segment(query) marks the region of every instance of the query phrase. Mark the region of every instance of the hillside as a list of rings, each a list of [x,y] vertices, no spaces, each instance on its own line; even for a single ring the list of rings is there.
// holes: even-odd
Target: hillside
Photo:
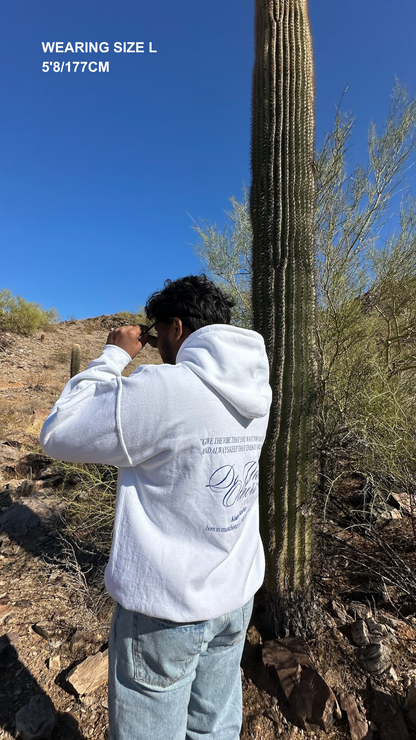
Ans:
[[[105,316],[94,319],[64,322],[28,338],[2,333],[0,342],[0,740],[17,737],[16,723],[25,721],[21,711],[34,696],[40,699],[29,708],[32,724],[36,724],[42,702],[46,725],[49,711],[54,728],[49,736],[57,740],[84,738],[104,740],[107,722],[105,659],[112,605],[102,588],[102,574],[105,558],[91,542],[68,533],[62,501],[67,487],[74,488],[76,480],[64,476],[62,468],[42,454],[37,438],[44,419],[69,377],[71,346],[80,344],[82,368],[101,353],[109,329],[117,324],[117,317]],[[415,545],[411,507],[407,499],[391,501],[380,509],[371,504],[372,528],[368,524],[370,494],[360,476],[348,478],[337,499],[328,500],[326,521],[316,507],[315,594],[307,643],[270,645],[262,657],[270,671],[266,671],[261,660],[261,639],[255,627],[251,628],[243,665],[245,715],[241,740],[272,740],[279,738],[407,740],[415,730],[416,690],[412,688],[416,673],[416,589],[413,576]],[[148,346],[125,371],[127,375],[140,363],[160,363],[158,352]],[[85,673],[69,675],[78,665],[85,668],[85,658],[92,658],[96,685],[87,686]],[[283,671],[303,688],[295,702],[288,685],[275,680]],[[338,719],[329,728],[331,711]],[[323,688],[323,678],[336,695]],[[327,721],[328,733],[317,726]],[[325,697],[317,715],[316,706]],[[343,712],[335,707],[335,696]]]
[[[45,409],[50,409],[69,378],[71,349],[76,342],[81,347],[81,369],[85,368],[91,360],[100,355],[110,329],[121,323],[117,316],[102,316],[92,319],[66,321],[55,325],[48,331],[40,331],[29,337],[18,336],[10,333],[0,333],[0,397],[1,401],[0,420],[2,435],[18,431],[20,436],[25,432],[36,436]],[[147,345],[139,357],[133,361],[125,371],[128,375],[138,364],[155,363],[160,362],[158,352]]]

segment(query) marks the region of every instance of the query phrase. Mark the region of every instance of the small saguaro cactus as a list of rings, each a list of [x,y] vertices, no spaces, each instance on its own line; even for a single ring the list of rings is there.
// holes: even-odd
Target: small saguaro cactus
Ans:
[[[70,376],[71,378],[80,372],[80,345],[75,343],[72,347],[71,355],[70,372]]]
[[[255,47],[252,104],[252,182],[250,204],[253,233],[253,270],[252,291],[254,326],[264,337],[270,365],[273,398],[269,425],[260,463],[260,498],[262,535],[266,551],[266,590],[277,596],[276,602],[283,603],[290,595],[306,593],[310,578],[311,550],[311,521],[308,504],[314,484],[313,434],[314,360],[314,327],[315,303],[313,248],[314,194],[314,89],[312,48],[306,0],[256,0]]]

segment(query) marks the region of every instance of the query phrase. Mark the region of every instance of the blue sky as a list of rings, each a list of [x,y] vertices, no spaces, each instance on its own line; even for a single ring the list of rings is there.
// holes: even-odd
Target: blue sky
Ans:
[[[250,183],[250,104],[253,51],[253,0],[210,0],[209,4],[190,0],[70,0],[13,0],[0,8],[0,92],[3,104],[0,126],[0,236],[2,252],[0,285],[48,308],[54,305],[64,319],[72,315],[78,318],[135,309],[151,292],[163,286],[163,281],[201,270],[190,245],[195,242],[191,218],[202,218],[222,224],[230,195],[240,196],[242,183]],[[356,114],[353,159],[364,159],[366,135],[370,121],[384,122],[396,76],[415,95],[416,82],[416,2],[405,0],[394,6],[386,0],[310,0],[309,6],[315,53],[317,146],[332,123],[336,106],[346,85],[350,86],[343,106]],[[91,42],[108,42],[109,53],[44,53],[41,42]],[[73,70],[75,61],[108,62],[109,72]],[[144,53],[115,53],[115,42],[143,42]],[[43,62],[68,62],[62,72],[42,71]]]

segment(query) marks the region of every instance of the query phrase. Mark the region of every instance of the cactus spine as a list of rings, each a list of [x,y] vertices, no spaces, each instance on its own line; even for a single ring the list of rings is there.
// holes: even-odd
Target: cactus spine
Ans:
[[[270,421],[260,466],[261,529],[266,552],[266,591],[283,596],[306,591],[310,578],[311,544],[311,518],[305,515],[314,483],[312,408],[314,389],[314,326],[315,302],[313,252],[314,180],[314,92],[312,48],[306,0],[256,0],[255,45],[252,104],[252,182],[250,204],[253,232],[253,298],[254,328],[264,336],[270,365],[273,397]]]
[[[70,376],[71,378],[80,372],[80,345],[75,343],[72,347],[71,355],[70,372]]]

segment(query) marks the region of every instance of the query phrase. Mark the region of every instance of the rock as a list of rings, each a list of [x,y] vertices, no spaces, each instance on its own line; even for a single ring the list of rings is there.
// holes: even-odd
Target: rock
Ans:
[[[346,611],[342,604],[339,603],[334,600],[331,603],[331,607],[334,614],[339,621],[343,624],[344,624],[350,621],[350,620]]]
[[[410,740],[409,735],[401,708],[393,697],[386,693],[373,688],[371,703],[371,716],[378,729],[380,740]]]
[[[6,487],[1,491],[0,495],[2,499],[6,499],[7,496],[11,498],[12,495],[20,484],[22,480],[18,479],[9,479],[6,483],[2,484]],[[10,503],[13,502],[12,500]]]
[[[8,604],[0,604],[0,624],[13,612],[12,607]]]
[[[339,642],[341,642],[345,639],[345,635],[343,633],[339,628],[335,627],[333,627],[331,631],[331,636],[332,634],[333,638]]]
[[[43,485],[47,485],[53,483],[55,484],[63,480],[64,475],[57,465],[52,465],[45,468],[39,472],[36,479],[40,481],[43,481]]]
[[[351,637],[356,646],[363,647],[370,643],[369,636],[369,631],[365,619],[357,619],[351,626]]]
[[[367,720],[360,715],[355,698],[350,694],[342,694],[340,697],[340,703],[341,707],[347,714],[351,737],[351,740],[371,740],[373,733],[369,728]]]
[[[336,698],[332,690],[312,665],[313,661],[306,643],[297,638],[290,638],[283,640],[272,640],[265,643],[263,649],[263,661],[272,676],[276,677],[290,707],[295,713],[299,724],[306,730],[321,728],[327,730],[341,714]]]
[[[67,682],[72,689],[80,696],[92,693],[101,686],[106,683],[108,674],[108,649],[87,658],[68,673]]]
[[[56,655],[49,658],[48,658],[47,662],[47,666],[50,671],[59,672],[61,666],[60,655]]]
[[[13,537],[25,536],[31,528],[38,526],[49,527],[53,528],[61,521],[64,509],[63,505],[48,499],[42,499],[33,497],[15,503],[10,506],[5,513],[0,516],[0,529]]]
[[[289,640],[272,640],[265,643],[262,651],[263,663],[270,669],[278,674],[279,682],[286,698],[289,698],[293,690],[294,685],[299,683],[302,665],[311,665],[313,661],[306,644],[301,641],[296,641],[296,648],[293,640],[288,644]]]
[[[382,642],[377,644],[370,644],[365,647],[363,651],[360,652],[358,659],[361,666],[364,670],[372,674],[379,674],[384,672],[390,667],[391,663],[390,653],[387,647]]]
[[[403,511],[407,514],[412,514],[412,507],[411,494],[404,492],[400,493],[390,493],[387,503],[395,508],[398,508]]]
[[[0,444],[0,461],[4,461],[9,460],[16,461],[21,457],[20,449],[14,446],[4,442]]]
[[[386,633],[386,637],[391,641],[396,644],[400,644],[397,638],[396,637],[395,632],[389,625],[385,625]]]
[[[397,673],[392,665],[386,673],[386,676],[392,680],[392,681],[396,682],[399,680],[398,677]]]
[[[333,689],[339,687],[343,686],[343,679],[339,670],[332,666],[326,670],[323,677],[327,684],[331,686]]]
[[[20,735],[24,740],[37,740],[41,738],[49,738],[51,735],[56,723],[56,714],[52,702],[48,696],[44,694],[33,697],[29,703],[20,709],[16,715],[16,733]]]
[[[46,639],[50,639],[57,635],[61,633],[61,629],[52,622],[44,620],[33,625],[33,630],[42,637]]]
[[[356,601],[351,601],[347,608],[348,613],[356,619],[360,618],[361,619],[365,619],[372,616],[372,611],[370,607],[366,604]]]
[[[379,623],[385,625],[389,627],[393,630],[399,626],[401,622],[400,620],[392,618],[392,617],[381,612],[379,612],[377,618]]]
[[[253,625],[248,629],[246,637],[249,644],[253,646],[261,645],[262,640],[259,632],[256,627]]]
[[[42,453],[29,453],[20,459],[19,462],[20,464],[29,466],[33,473],[34,474],[39,470],[52,463],[52,459],[48,456]]]
[[[369,642],[373,644],[379,643],[386,637],[387,633],[385,628],[380,624],[372,617],[366,618],[366,624],[368,629],[369,635]]]
[[[405,687],[410,687],[411,683],[416,683],[416,669],[412,668],[414,669],[409,669],[404,677],[404,683]]]
[[[81,630],[77,630],[71,638],[69,647],[71,653],[79,652],[83,648],[84,648],[86,643],[85,636]]]
[[[17,601],[16,601],[14,605],[19,608],[22,609],[26,609],[31,607],[32,606],[32,602],[27,599],[21,599]]]
[[[56,465],[52,465],[40,470],[37,476],[37,479],[42,480],[50,478],[54,478],[59,476],[63,480],[64,475]]]
[[[386,504],[382,507],[376,507],[376,514],[380,519],[387,520],[398,520],[402,519],[402,515],[400,510]]]

